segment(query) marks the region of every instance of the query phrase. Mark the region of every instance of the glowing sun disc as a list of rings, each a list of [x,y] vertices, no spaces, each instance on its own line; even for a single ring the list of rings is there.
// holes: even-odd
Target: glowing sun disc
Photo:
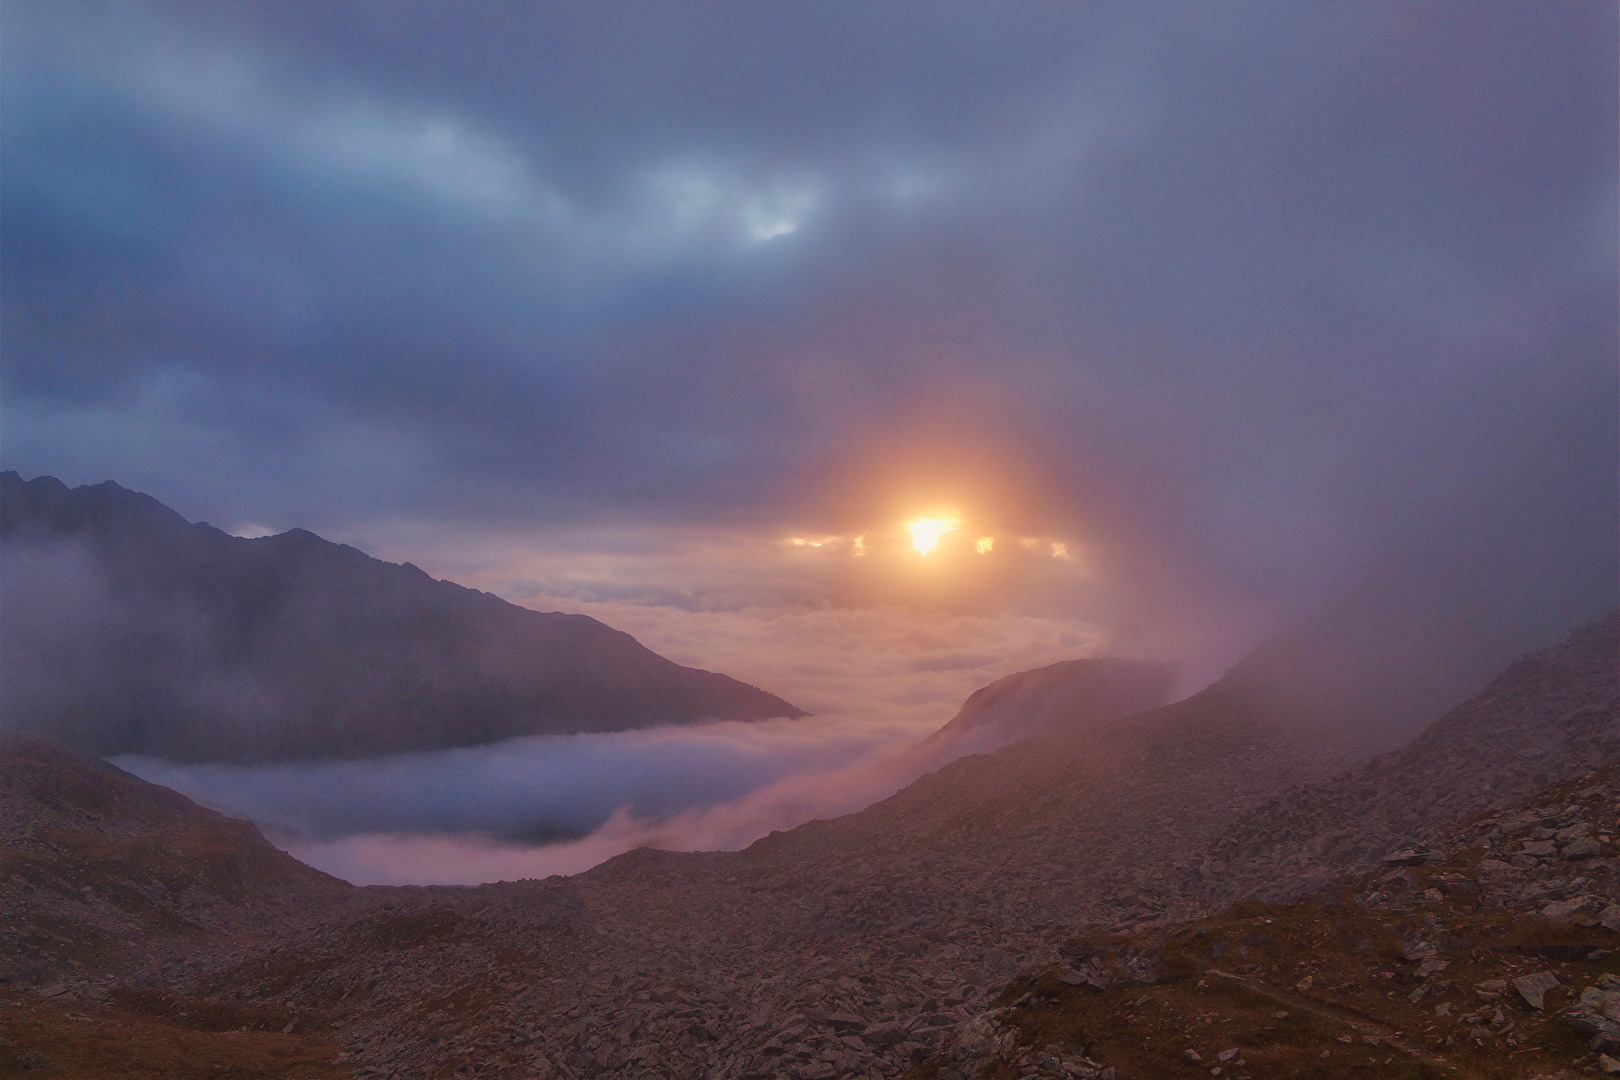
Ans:
[[[960,519],[948,518],[929,518],[915,520],[908,523],[907,528],[912,537],[912,546],[925,557],[936,548],[941,537],[946,534],[958,530],[961,524]]]

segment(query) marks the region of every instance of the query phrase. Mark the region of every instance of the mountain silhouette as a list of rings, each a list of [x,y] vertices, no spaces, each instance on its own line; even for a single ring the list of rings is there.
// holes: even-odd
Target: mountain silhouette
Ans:
[[[6,602],[0,612],[0,713],[8,730],[47,734],[96,755],[150,754],[178,761],[260,762],[377,755],[479,745],[521,735],[614,731],[655,725],[802,716],[804,711],[773,695],[720,674],[680,666],[588,616],[533,611],[299,530],[248,540],[185,519],[156,500],[109,482],[71,489],[50,476],[28,481],[8,471],[0,476],[0,524]]]

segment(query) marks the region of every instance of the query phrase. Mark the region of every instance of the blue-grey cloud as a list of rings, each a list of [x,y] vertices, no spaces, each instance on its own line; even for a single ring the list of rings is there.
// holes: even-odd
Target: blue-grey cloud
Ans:
[[[742,724],[725,722],[692,729],[658,728],[623,737],[592,735],[524,738],[484,747],[352,761],[263,766],[179,765],[140,756],[116,759],[126,769],[288,835],[312,840],[369,832],[467,832],[534,841],[580,836],[602,825],[619,807],[647,819],[667,818],[696,807],[729,801],[788,775],[844,765],[894,736],[848,725]]]
[[[114,478],[219,524],[264,520],[374,538],[406,524],[546,531],[564,526],[842,529],[897,489],[999,491],[1028,528],[1087,535],[1105,571],[1075,613],[1116,627],[1276,620],[1373,581],[1424,587],[1541,635],[1615,600],[1616,14],[1610,5],[1179,5],[608,8],[518,5],[243,3],[8,4],[4,48],[4,465],[81,482]]]

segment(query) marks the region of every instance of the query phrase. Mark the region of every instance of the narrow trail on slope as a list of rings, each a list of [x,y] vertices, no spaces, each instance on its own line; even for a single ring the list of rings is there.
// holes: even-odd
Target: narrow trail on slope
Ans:
[[[1239,984],[1261,995],[1278,1002],[1342,1024],[1366,1036],[1373,1037],[1412,1056],[1424,1059],[1451,1070],[1458,1068],[1442,1056],[1405,1042],[1394,1029],[1382,1023],[1317,1002],[1246,977],[1211,968],[1207,973]]]

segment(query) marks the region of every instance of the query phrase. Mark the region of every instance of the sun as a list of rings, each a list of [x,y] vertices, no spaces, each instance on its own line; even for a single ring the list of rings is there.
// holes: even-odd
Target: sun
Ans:
[[[912,537],[912,545],[924,558],[936,548],[941,537],[960,528],[962,523],[958,518],[922,518],[909,522],[906,526]]]

